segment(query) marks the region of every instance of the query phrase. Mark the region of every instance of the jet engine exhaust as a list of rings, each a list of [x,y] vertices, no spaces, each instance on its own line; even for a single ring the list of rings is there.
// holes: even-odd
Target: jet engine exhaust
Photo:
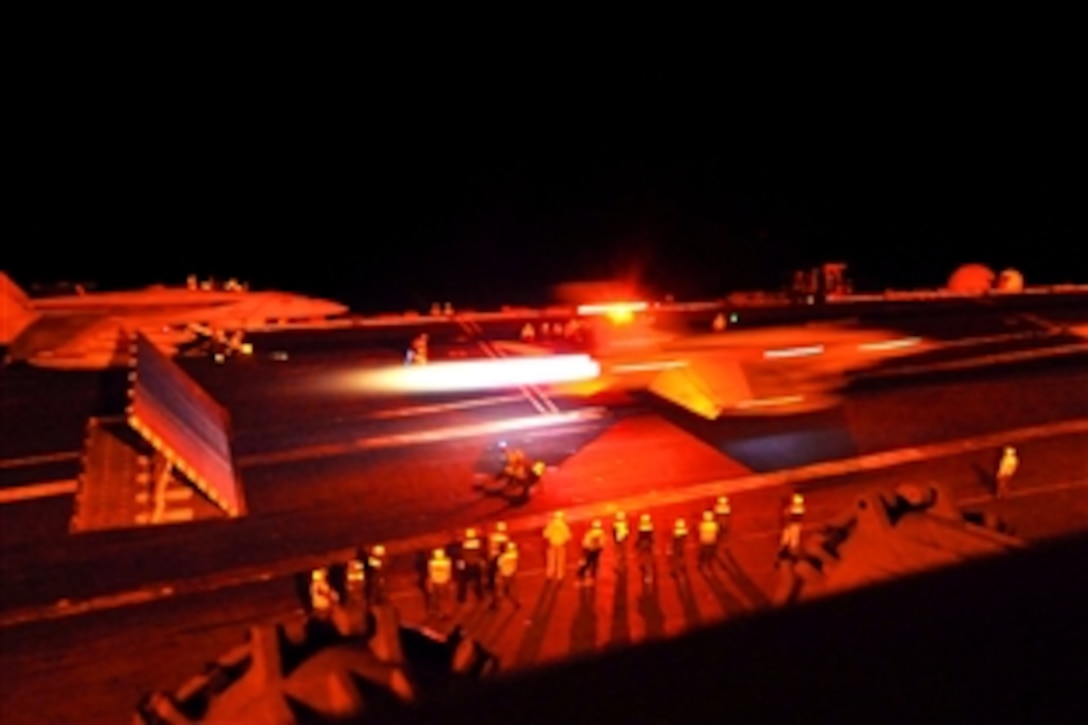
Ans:
[[[377,392],[397,393],[453,392],[513,388],[531,385],[542,385],[590,380],[600,376],[600,365],[587,355],[557,355],[540,357],[509,358],[447,362],[435,362],[425,365],[363,371],[356,376],[356,384],[361,388]]]

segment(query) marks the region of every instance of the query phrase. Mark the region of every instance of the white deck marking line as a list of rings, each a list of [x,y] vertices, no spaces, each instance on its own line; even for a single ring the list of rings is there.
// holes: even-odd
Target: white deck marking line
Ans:
[[[1074,343],[1038,350],[1017,351],[961,360],[916,365],[893,368],[883,371],[864,371],[853,374],[859,378],[878,378],[911,375],[922,373],[969,369],[1007,363],[1082,353],[1088,353],[1088,343]]]
[[[477,343],[485,354],[494,359],[504,358],[508,356],[482,336],[485,332],[477,322],[458,318],[458,324],[466,333],[478,336]],[[523,394],[540,414],[545,415],[558,413],[559,409],[546,395],[535,386],[531,385],[519,386]]]
[[[50,463],[63,462],[79,459],[81,453],[72,451],[27,456],[23,457],[0,460],[0,469],[6,469],[24,467]]]
[[[380,411],[367,416],[371,419],[384,419],[417,416],[448,411],[505,404],[522,400],[523,395],[504,395],[502,396],[486,397],[454,402],[406,407]]]
[[[76,492],[78,484],[76,480],[59,480],[19,486],[0,488],[0,505],[14,503],[21,501],[72,494]]]
[[[282,463],[335,455],[348,455],[353,453],[382,448],[444,442],[452,440],[479,437],[551,426],[574,424],[597,420],[606,413],[603,408],[587,408],[568,412],[545,413],[527,418],[517,418],[467,425],[447,427],[402,434],[359,439],[344,443],[315,445],[301,448],[243,457],[238,462],[239,468]]]

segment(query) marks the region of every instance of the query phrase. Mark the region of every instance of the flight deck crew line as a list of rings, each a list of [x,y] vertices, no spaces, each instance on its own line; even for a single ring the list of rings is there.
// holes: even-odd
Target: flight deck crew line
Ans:
[[[485,535],[482,528],[469,527],[453,546],[435,548],[422,555],[420,581],[428,614],[443,619],[449,617],[448,604],[465,605],[471,590],[477,604],[487,603],[495,609],[504,601],[520,608],[514,584],[519,567],[519,548],[510,535],[505,521],[497,521]],[[327,614],[339,606],[342,597],[363,596],[368,607],[387,602],[386,575],[389,565],[384,545],[378,544],[366,549],[360,547],[354,560],[346,564],[346,588],[342,594],[330,579],[328,567],[316,569],[311,574],[307,595],[307,609]],[[631,532],[626,511],[614,513],[610,538],[601,519],[593,519],[584,530],[580,539],[581,557],[576,567],[575,585],[582,587],[595,587],[601,559],[605,549],[611,549],[612,565],[621,573],[626,567]],[[575,536],[562,511],[554,511],[542,532],[545,548],[545,574],[548,582],[562,582],[567,566],[567,548]],[[720,518],[729,502],[720,496],[711,508],[703,511],[697,527],[699,568],[706,570],[717,560],[721,539]],[[634,546],[644,587],[656,586],[654,525],[650,513],[641,513],[639,517]],[[686,576],[687,542],[690,533],[685,518],[679,517],[672,528],[666,549],[670,573],[679,577]],[[798,501],[804,502],[798,494],[790,502],[791,525],[798,514]],[[783,541],[793,534],[783,532]],[[360,590],[358,595],[349,594],[354,589]]]

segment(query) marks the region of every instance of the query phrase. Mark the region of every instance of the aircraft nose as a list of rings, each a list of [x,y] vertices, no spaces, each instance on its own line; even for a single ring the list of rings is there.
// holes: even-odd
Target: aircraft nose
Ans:
[[[351,311],[346,305],[330,300],[321,300],[322,307],[324,316],[336,316],[346,314]]]

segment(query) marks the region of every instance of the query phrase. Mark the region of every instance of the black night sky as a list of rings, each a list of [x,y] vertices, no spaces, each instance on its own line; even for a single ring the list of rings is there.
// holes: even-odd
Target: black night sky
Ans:
[[[1082,113],[1076,96],[1046,66],[931,69],[923,78],[912,67],[794,70],[771,78],[705,63],[667,68],[654,62],[579,67],[537,62],[529,68],[499,62],[363,64],[360,71],[251,59],[221,65],[177,59],[148,67],[120,55],[88,66],[61,62],[30,87],[21,110],[30,165],[20,184],[17,227],[6,239],[3,265],[19,283],[58,280],[96,281],[101,288],[183,281],[187,273],[239,277],[260,288],[277,287],[337,297],[364,311],[426,307],[433,299],[478,306],[544,301],[554,282],[620,275],[637,278],[656,293],[688,298],[779,286],[789,270],[823,261],[847,261],[857,290],[940,286],[957,265],[971,261],[1023,270],[1028,283],[1088,282]]]

